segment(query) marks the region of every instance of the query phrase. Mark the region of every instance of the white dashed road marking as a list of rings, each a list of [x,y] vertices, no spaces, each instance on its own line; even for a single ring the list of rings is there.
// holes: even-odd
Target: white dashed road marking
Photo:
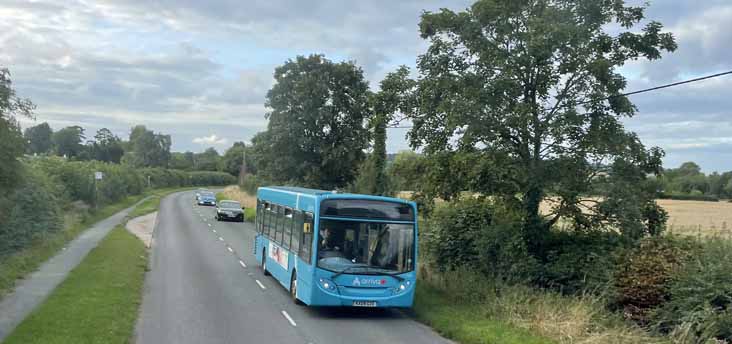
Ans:
[[[213,233],[217,233],[218,232],[214,229],[212,229]]]
[[[243,261],[239,260],[239,264],[244,268],[245,268],[247,267],[245,263]]]
[[[211,225],[209,222],[208,226],[210,227]]]
[[[232,253],[233,253],[233,251],[231,247],[227,247],[227,250]]]
[[[262,290],[266,290],[266,288],[260,281],[255,279],[255,281],[259,286]]]
[[[220,241],[224,241],[225,240],[221,237],[218,237],[219,242]]]
[[[283,315],[293,327],[295,327],[297,326],[293,319],[292,319],[286,311],[282,310],[281,312]]]

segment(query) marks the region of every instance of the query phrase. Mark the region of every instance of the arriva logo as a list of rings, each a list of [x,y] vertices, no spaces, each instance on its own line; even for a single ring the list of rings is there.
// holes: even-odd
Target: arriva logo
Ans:
[[[385,285],[387,280],[383,279],[379,279],[381,280],[375,279],[369,279],[363,278],[359,279],[358,277],[355,277],[352,283],[352,286],[364,286],[373,285],[371,286],[380,285]]]

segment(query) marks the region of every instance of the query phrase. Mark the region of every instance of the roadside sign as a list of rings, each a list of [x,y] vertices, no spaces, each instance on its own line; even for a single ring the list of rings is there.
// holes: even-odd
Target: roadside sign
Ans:
[[[94,173],[95,179],[96,180],[102,180],[103,178],[103,173],[98,171]]]

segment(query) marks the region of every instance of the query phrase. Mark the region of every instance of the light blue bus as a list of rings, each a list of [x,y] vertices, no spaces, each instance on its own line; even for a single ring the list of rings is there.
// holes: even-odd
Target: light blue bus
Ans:
[[[400,307],[411,307],[413,303],[416,277],[417,237],[417,209],[415,203],[395,198],[343,193],[292,187],[260,187],[257,193],[255,256],[266,274],[270,274],[290,292],[292,298],[296,303],[314,306]]]

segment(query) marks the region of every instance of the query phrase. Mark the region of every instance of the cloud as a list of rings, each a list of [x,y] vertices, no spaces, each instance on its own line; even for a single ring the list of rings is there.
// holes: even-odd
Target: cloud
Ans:
[[[209,136],[207,136],[194,138],[191,142],[202,145],[224,145],[228,143],[228,140],[225,138],[221,138],[216,135],[217,134],[213,134]]]

